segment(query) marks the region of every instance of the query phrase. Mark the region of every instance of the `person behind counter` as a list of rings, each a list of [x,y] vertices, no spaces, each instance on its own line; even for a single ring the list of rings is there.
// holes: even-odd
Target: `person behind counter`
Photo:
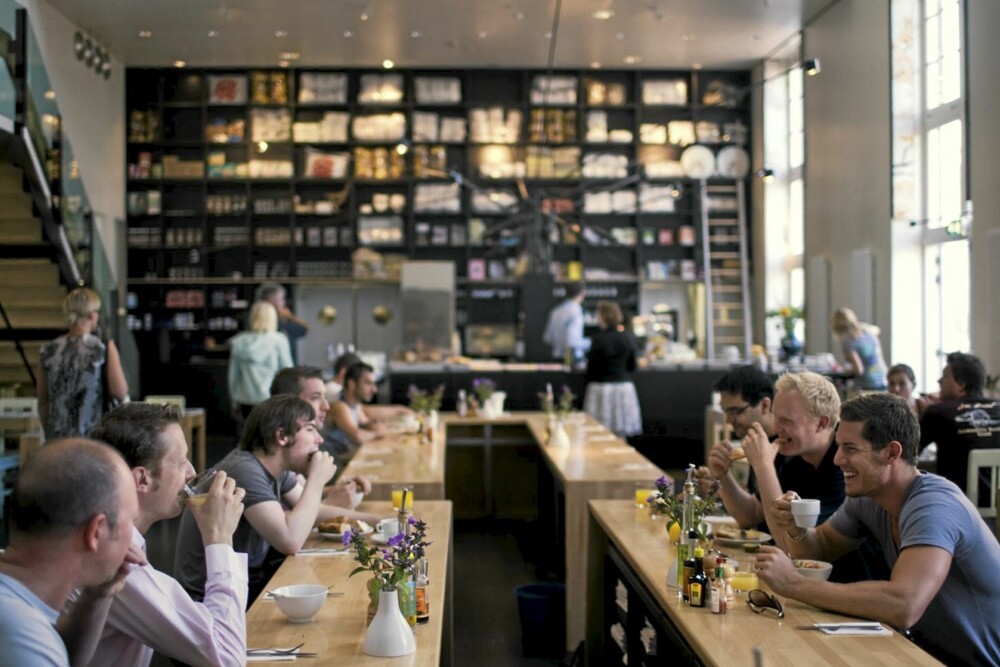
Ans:
[[[864,390],[885,390],[887,385],[886,376],[886,369],[879,337],[880,331],[876,326],[860,322],[852,309],[845,307],[840,307],[831,315],[831,327],[832,331],[841,344],[843,354],[848,365],[847,372],[857,378],[858,388]]]
[[[630,373],[636,369],[636,356],[634,340],[622,328],[623,317],[621,309],[615,302],[601,300],[597,305],[597,314],[600,331],[593,336],[585,375],[587,383],[584,404],[585,412],[599,421],[609,430],[621,438],[642,433],[642,422],[639,401]]]
[[[947,665],[1000,665],[1000,597],[1000,544],[960,488],[942,477],[919,471],[915,465],[920,433],[916,419],[903,399],[887,394],[867,394],[845,403],[837,436],[839,447],[835,461],[844,474],[848,499],[831,518],[814,529],[795,526],[787,499],[777,501],[776,521],[790,534],[785,546],[794,558],[831,560],[856,548],[863,535],[874,535],[893,571],[890,580],[839,584],[802,577],[782,548],[762,547],[758,559],[758,576],[776,593],[835,612],[884,622],[910,631],[919,644]]]
[[[287,293],[283,286],[276,284],[264,284],[257,289],[256,300],[270,302],[275,308],[278,315],[278,330],[286,336],[288,340],[293,364],[297,363],[297,342],[308,334],[309,327],[307,322],[294,314],[287,304]]]
[[[590,348],[591,340],[584,337],[584,318],[582,304],[585,294],[583,283],[568,283],[565,288],[566,294],[565,300],[550,312],[543,335],[543,341],[551,346],[553,358],[562,361],[566,359],[568,353],[570,364],[574,364],[576,360],[581,359]]]

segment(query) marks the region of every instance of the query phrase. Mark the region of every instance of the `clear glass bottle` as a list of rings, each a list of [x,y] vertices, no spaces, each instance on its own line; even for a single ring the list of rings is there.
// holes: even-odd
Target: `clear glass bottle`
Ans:
[[[416,618],[417,623],[428,623],[430,616],[428,589],[429,580],[428,573],[428,565],[425,558],[421,558],[418,562],[416,568],[415,586]]]

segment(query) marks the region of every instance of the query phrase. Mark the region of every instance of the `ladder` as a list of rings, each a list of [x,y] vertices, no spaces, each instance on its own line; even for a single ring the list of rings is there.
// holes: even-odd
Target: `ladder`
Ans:
[[[741,360],[750,360],[751,332],[746,217],[745,183],[741,179],[729,184],[709,184],[703,178],[700,182],[701,231],[704,271],[706,321],[705,332],[705,351],[707,359],[725,359],[729,356],[722,351],[736,347]]]

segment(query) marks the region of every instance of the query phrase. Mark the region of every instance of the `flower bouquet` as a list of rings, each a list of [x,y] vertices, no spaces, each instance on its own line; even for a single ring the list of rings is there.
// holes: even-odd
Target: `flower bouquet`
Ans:
[[[656,490],[647,500],[652,508],[668,517],[667,528],[671,536],[671,541],[675,540],[675,535],[679,535],[683,521],[683,493],[672,495],[672,482],[664,477],[659,477],[654,483]],[[703,522],[703,518],[716,510],[718,501],[716,492],[712,491],[704,496],[695,496],[693,504],[693,525],[689,528],[696,531],[701,542],[708,539],[709,525]]]

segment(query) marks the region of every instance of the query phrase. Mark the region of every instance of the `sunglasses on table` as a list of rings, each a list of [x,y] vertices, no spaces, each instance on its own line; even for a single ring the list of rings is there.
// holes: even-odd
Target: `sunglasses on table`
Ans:
[[[764,590],[759,589],[755,589],[748,592],[747,603],[748,607],[755,613],[772,615],[778,618],[783,618],[784,614],[781,603],[773,596]]]

